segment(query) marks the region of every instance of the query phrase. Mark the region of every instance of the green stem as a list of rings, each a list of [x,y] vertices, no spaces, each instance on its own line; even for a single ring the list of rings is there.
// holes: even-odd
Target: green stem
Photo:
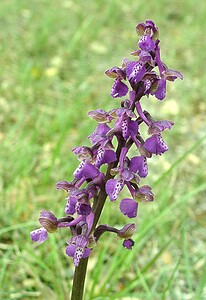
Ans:
[[[88,262],[88,258],[84,258],[80,260],[79,266],[75,268],[75,270],[73,280],[72,292],[71,296],[71,300],[82,300],[83,298],[84,286],[86,274],[87,266]]]

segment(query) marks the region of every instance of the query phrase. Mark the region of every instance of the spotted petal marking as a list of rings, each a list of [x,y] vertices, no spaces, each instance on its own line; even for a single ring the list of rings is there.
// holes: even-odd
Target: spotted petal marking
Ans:
[[[74,258],[74,265],[77,267],[79,264],[80,260],[82,257],[84,253],[84,248],[78,247],[77,246],[75,251]]]
[[[140,61],[136,62],[131,62],[127,65],[126,70],[127,76],[129,81],[131,81],[135,83],[135,84],[139,82],[142,78],[146,71],[146,70],[143,63]]]
[[[159,155],[163,154],[164,152],[168,150],[168,148],[164,141],[163,140],[160,134],[153,134],[151,137],[146,140],[144,146],[146,150],[154,154]]]
[[[168,150],[168,147],[164,141],[161,135],[159,133],[158,135],[158,139],[159,143],[158,143],[161,150],[159,150],[163,153]]]
[[[44,242],[48,237],[48,234],[46,229],[44,228],[41,228],[34,230],[30,232],[30,236],[32,240],[32,241],[37,242],[41,243],[40,244]]]
[[[124,185],[124,180],[120,179],[119,180],[115,179],[111,179],[107,181],[106,186],[106,191],[111,201],[113,201],[117,199],[118,195],[122,189]]]
[[[95,161],[95,165],[96,167],[100,167],[102,163],[103,158],[105,150],[103,148],[99,148],[97,154]]]
[[[76,179],[80,179],[82,174],[82,172],[84,168],[86,161],[85,159],[84,161],[82,161],[74,172],[74,174],[72,175],[74,175]]]
[[[122,124],[122,135],[125,140],[127,140],[128,136],[129,138],[128,124],[128,120],[123,120],[121,126]]]

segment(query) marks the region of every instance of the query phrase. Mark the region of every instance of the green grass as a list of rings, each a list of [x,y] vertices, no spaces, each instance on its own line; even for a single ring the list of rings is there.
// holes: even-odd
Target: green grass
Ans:
[[[0,229],[0,299],[38,299],[65,300],[69,298],[73,273],[73,262],[64,254],[67,238],[66,232],[62,230],[40,246],[32,243],[29,237],[29,231],[39,226],[37,220],[41,210],[50,208],[59,218],[63,214],[65,193],[55,191],[55,183],[61,179],[70,180],[77,163],[70,149],[75,146],[89,143],[84,138],[95,129],[96,123],[87,118],[87,111],[101,107],[108,111],[118,105],[118,100],[111,99],[109,95],[112,81],[103,74],[106,69],[121,64],[121,60],[136,48],[135,24],[146,19],[154,19],[160,30],[162,56],[169,67],[181,71],[185,80],[168,84],[168,97],[163,103],[152,98],[143,102],[144,108],[150,110],[156,119],[172,119],[175,123],[174,130],[163,135],[171,150],[161,157],[155,157],[150,164],[150,175],[146,182],[151,185],[156,196],[153,204],[139,205],[138,230],[134,238],[136,243],[133,252],[123,250],[120,242],[112,235],[104,234],[89,261],[85,300],[129,299],[148,300],[164,299],[199,300],[206,299],[205,244],[206,189],[205,152],[205,113],[206,109],[205,92],[206,75],[204,65],[206,58],[204,33],[206,8],[203,0],[196,3],[192,0],[172,1],[163,0],[133,1],[108,0],[104,1],[2,0],[0,4],[0,90],[0,154],[0,188],[1,192]],[[107,203],[101,221],[113,225],[123,226],[128,220],[119,214],[114,214],[119,203]]]

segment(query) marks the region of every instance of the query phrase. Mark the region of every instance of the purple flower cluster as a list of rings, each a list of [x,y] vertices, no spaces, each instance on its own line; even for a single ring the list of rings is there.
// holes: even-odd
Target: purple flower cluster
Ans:
[[[132,61],[124,59],[121,67],[113,67],[104,73],[115,80],[110,93],[113,98],[127,97],[121,101],[121,106],[108,112],[102,109],[90,111],[89,116],[99,123],[96,129],[89,137],[91,146],[80,146],[72,149],[80,162],[73,174],[74,178],[71,182],[63,181],[57,182],[56,190],[65,190],[68,194],[66,198],[65,212],[66,216],[58,219],[50,212],[46,211],[41,213],[39,220],[42,227],[31,232],[32,241],[44,242],[47,238],[49,233],[55,232],[60,227],[70,227],[71,234],[66,251],[67,256],[73,257],[74,265],[78,266],[81,258],[88,257],[92,249],[96,244],[100,236],[106,231],[116,233],[118,237],[124,239],[123,246],[128,249],[132,249],[134,242],[131,238],[135,230],[135,224],[127,224],[121,230],[107,225],[97,225],[98,220],[97,211],[101,205],[100,213],[107,195],[112,202],[116,200],[125,186],[130,196],[122,199],[119,206],[122,213],[129,218],[137,217],[138,203],[142,201],[153,201],[154,197],[150,186],[140,184],[141,178],[145,178],[148,174],[148,167],[147,162],[154,155],[161,155],[169,149],[160,134],[166,129],[171,129],[173,122],[167,120],[155,121],[147,111],[143,111],[139,100],[144,96],[153,96],[162,101],[166,94],[166,81],[173,81],[178,78],[182,79],[182,75],[178,72],[170,69],[161,61],[158,34],[158,29],[150,19],[144,23],[140,23],[135,27],[139,38],[138,42],[139,49],[132,52],[132,56],[137,56],[137,60]],[[148,127],[148,139],[143,139],[140,132],[142,122]],[[106,171],[102,173],[102,165],[106,165]]]

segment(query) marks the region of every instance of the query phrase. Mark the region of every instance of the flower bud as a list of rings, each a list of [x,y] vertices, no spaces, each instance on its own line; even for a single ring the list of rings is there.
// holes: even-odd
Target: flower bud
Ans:
[[[129,224],[125,225],[122,229],[118,231],[117,236],[118,234],[118,237],[125,239],[129,239],[134,233],[136,229],[136,227],[134,223],[133,224]]]
[[[52,233],[56,231],[58,226],[58,221],[54,214],[48,211],[42,211],[40,214],[39,222],[48,232]]]
[[[166,129],[169,129],[169,131],[174,124],[173,122],[167,120],[163,120],[161,121],[156,121],[152,122],[150,126],[149,125],[148,133],[151,134],[158,134]]]
[[[92,160],[93,155],[92,151],[89,147],[83,146],[77,146],[79,147],[72,148],[72,152],[73,151],[75,155],[77,155],[79,161],[82,161],[86,159],[90,161]]]
[[[75,184],[76,183],[70,182],[68,182],[64,180],[61,181],[56,184],[56,190],[61,190],[63,189],[67,191],[67,192],[73,188],[74,188]]]
[[[138,23],[136,26],[136,31],[138,36],[142,36],[143,35],[145,31],[145,27],[146,27],[144,23]]]
[[[154,195],[151,190],[151,187],[146,185],[145,185],[138,189],[138,190],[135,194],[135,199],[137,199],[139,201],[149,202],[154,200]]]
[[[113,119],[105,110],[101,109],[97,109],[97,110],[90,111],[88,114],[88,115],[99,123],[105,123],[109,122]]]

